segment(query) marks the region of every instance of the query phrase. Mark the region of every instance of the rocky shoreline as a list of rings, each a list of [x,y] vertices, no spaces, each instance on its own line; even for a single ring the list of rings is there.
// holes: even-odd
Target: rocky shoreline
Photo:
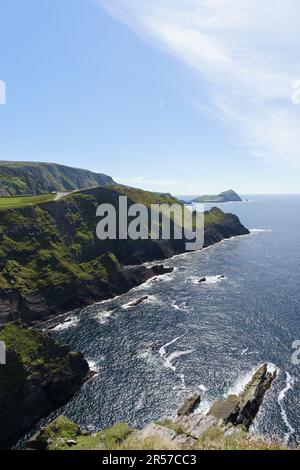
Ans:
[[[23,325],[31,326],[75,309],[80,308],[123,294],[153,277],[168,273],[169,269],[160,264],[154,265],[149,268],[139,264],[123,266],[114,261],[104,254],[102,258],[110,271],[109,279],[102,280],[96,271],[93,279],[86,280],[76,279],[56,285],[49,285],[45,289],[34,292],[26,293],[12,287],[10,288],[0,289],[0,324],[20,319]],[[118,253],[118,257],[122,262],[141,263],[158,260],[164,260],[185,252],[185,245],[184,240],[158,240],[156,243],[150,241],[136,250],[135,254],[127,259],[125,255]],[[239,221],[238,217],[232,214],[223,214],[221,220],[205,228],[204,249],[224,240],[237,236],[246,235],[250,233]]]
[[[88,431],[83,430],[76,424],[61,415],[33,436],[28,442],[28,449],[49,450],[62,450],[66,448],[74,449],[98,449],[117,448],[123,440],[127,449],[138,449],[155,442],[163,444],[163,449],[194,449],[205,436],[216,435],[225,439],[243,436],[246,442],[254,438],[248,432],[250,426],[253,422],[267,392],[276,378],[277,372],[268,372],[268,364],[262,364],[239,395],[229,395],[226,399],[217,401],[212,406],[207,414],[197,412],[197,408],[201,401],[201,397],[197,392],[188,398],[179,410],[175,419],[165,419],[149,423],[146,427],[141,430],[130,429],[125,423],[119,423],[107,430],[102,430],[91,435]],[[106,432],[116,431],[120,426],[127,430],[120,439],[115,442],[115,447],[106,447],[105,442]],[[70,435],[64,431],[66,427],[71,430]]]

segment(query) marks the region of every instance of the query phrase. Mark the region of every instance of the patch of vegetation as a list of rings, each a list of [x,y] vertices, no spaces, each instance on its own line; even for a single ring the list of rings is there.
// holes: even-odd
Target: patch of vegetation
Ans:
[[[224,429],[219,426],[213,426],[205,432],[198,440],[192,448],[196,450],[289,450],[284,445],[277,440],[273,439],[268,440],[265,438],[253,436],[241,427],[234,428],[233,432],[229,435],[225,435]]]
[[[155,424],[168,428],[176,432],[177,435],[184,434],[185,434],[185,430],[183,426],[178,423],[177,423],[170,419],[166,419],[162,420],[159,420],[155,421]]]
[[[33,196],[22,196],[0,197],[0,210],[5,210],[20,207],[18,208],[24,207],[30,205],[38,204],[48,202],[54,200],[56,196],[56,194],[43,194],[45,195]]]
[[[98,187],[97,188],[70,194],[59,201],[0,210],[0,289],[15,289],[24,295],[66,284],[92,281],[115,282],[119,277],[121,268],[118,258],[126,262],[128,257],[147,251],[148,240],[126,240],[116,243],[110,240],[99,240],[96,235],[96,227],[99,220],[96,216],[96,209],[100,203],[111,203],[117,208],[120,195],[126,195],[129,199],[129,203],[142,203],[148,206],[152,204],[167,203],[173,204],[179,201],[174,198],[123,186]],[[205,214],[205,226],[222,220],[223,212],[216,208]],[[37,196],[39,199],[47,196]],[[26,200],[28,198],[16,198]]]
[[[53,191],[60,191],[58,192],[77,190],[99,186],[113,184],[114,182],[111,177],[100,173],[96,173],[86,170],[69,167],[57,164],[36,162],[16,162],[0,161],[0,178],[1,194],[5,196],[30,195],[36,195],[49,193]]]
[[[40,434],[38,438],[38,442],[42,447],[46,447],[49,441],[48,450],[98,450],[103,449],[112,450],[116,448],[132,433],[132,429],[125,423],[120,422],[111,427],[96,433],[86,435],[81,433],[80,427],[67,418],[63,416],[59,416],[46,427]],[[69,440],[73,440],[77,442],[69,446],[67,442]]]
[[[61,348],[55,342],[52,338],[37,330],[22,327],[20,322],[6,324],[0,328],[0,340],[4,341],[6,347],[8,360],[5,367],[0,367],[0,394],[8,390],[12,390],[26,379],[27,380],[35,378],[38,379],[42,377],[45,381],[48,378],[55,380],[56,373],[58,377],[68,369],[71,356],[77,353],[62,354]]]

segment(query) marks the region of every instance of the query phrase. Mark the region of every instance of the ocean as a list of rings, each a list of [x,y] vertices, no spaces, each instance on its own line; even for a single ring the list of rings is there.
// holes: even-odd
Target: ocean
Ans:
[[[67,405],[51,415],[48,419],[62,413],[91,430],[107,427],[118,421],[123,421],[140,428],[152,420],[176,415],[176,410],[191,393],[201,390],[202,398],[199,411],[206,411],[213,401],[242,389],[255,369],[264,362],[279,370],[278,377],[268,393],[252,427],[252,431],[259,434],[275,434],[292,445],[300,440],[299,384],[300,366],[292,363],[293,342],[300,339],[300,196],[247,196],[248,202],[219,204],[223,211],[236,213],[243,224],[251,230],[251,234],[224,241],[207,249],[182,255],[166,260],[164,264],[175,268],[173,273],[159,277],[156,282],[148,282],[119,297],[102,302],[65,316],[66,322],[62,324],[62,317],[46,323],[58,341],[69,344],[73,349],[82,351],[92,367],[97,373]],[[148,300],[136,307],[129,307],[129,303],[147,294]],[[199,284],[198,280],[205,275],[207,282]]]

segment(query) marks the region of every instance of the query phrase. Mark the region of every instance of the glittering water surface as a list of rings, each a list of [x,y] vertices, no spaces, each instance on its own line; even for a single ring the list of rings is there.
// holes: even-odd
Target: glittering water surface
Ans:
[[[230,391],[239,391],[255,368],[265,361],[280,368],[279,376],[264,402],[254,425],[255,432],[278,434],[291,443],[300,438],[299,387],[300,366],[292,365],[292,342],[300,337],[299,311],[300,307],[300,196],[251,196],[248,202],[221,204],[222,210],[238,214],[242,222],[252,230],[251,235],[228,240],[203,251],[182,255],[166,261],[164,265],[176,267],[174,273],[160,277],[156,282],[149,282],[117,298],[97,304],[66,316],[69,320],[64,324],[61,317],[47,324],[57,339],[83,352],[97,373],[68,404],[56,413],[63,413],[86,427],[100,429],[122,420],[139,427],[152,420],[166,416],[173,416],[185,397],[197,389],[203,392],[202,409],[206,409],[213,400],[224,396]],[[129,302],[148,294],[150,299],[136,307],[127,307]],[[197,282],[201,276],[207,276],[207,282],[202,284]]]

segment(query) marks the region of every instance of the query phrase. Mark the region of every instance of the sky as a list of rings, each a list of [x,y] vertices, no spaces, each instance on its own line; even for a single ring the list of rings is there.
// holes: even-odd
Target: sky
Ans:
[[[231,188],[243,194],[260,193],[300,193],[300,4],[297,0],[175,0],[49,0],[0,0],[0,80],[6,84],[6,105],[0,104],[0,159],[54,162],[109,174],[118,182],[151,190],[183,194],[215,193]]]

